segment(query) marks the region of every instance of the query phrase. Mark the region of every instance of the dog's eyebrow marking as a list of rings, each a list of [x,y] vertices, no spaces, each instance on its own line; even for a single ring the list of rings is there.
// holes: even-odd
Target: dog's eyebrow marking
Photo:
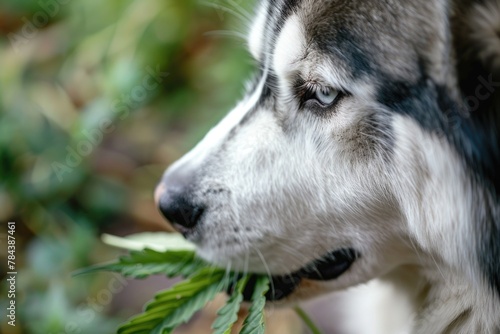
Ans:
[[[296,7],[300,4],[301,0],[285,0],[276,2],[268,1],[262,1],[260,5],[257,8],[255,18],[251,26],[248,36],[248,47],[250,52],[255,59],[259,61],[267,61],[266,57],[269,55],[264,51],[267,49],[272,49],[272,45],[276,42],[273,37],[279,35],[282,27],[289,16],[292,15]]]
[[[301,0],[283,0],[275,5],[277,12],[276,23],[274,27],[273,35],[277,35],[281,29],[284,25],[287,18],[293,14],[302,2]],[[277,3],[278,1],[274,2]]]
[[[272,71],[269,72],[275,76],[270,77],[267,87],[275,91],[281,100],[291,100],[296,93],[293,84],[296,74],[302,70],[304,55],[307,48],[305,35],[305,31],[297,14],[291,14],[287,19],[276,40],[276,44],[273,49],[272,59],[270,59]]]
[[[302,58],[306,48],[306,42],[304,30],[297,15],[293,14],[288,18],[279,35],[274,48],[273,67],[278,76],[283,77],[295,69],[298,65],[297,60]]]

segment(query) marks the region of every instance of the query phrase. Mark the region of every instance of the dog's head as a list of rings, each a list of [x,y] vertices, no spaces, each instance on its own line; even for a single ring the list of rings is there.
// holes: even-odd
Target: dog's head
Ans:
[[[156,192],[156,198],[162,212],[187,238],[197,244],[199,254],[207,260],[230,269],[271,274],[275,281],[275,299],[312,296],[323,291],[344,288],[381,275],[402,264],[420,260],[415,249],[432,252],[432,244],[448,241],[442,233],[452,224],[453,214],[440,216],[439,207],[454,201],[461,203],[463,169],[455,143],[461,140],[451,132],[461,132],[453,117],[463,118],[458,107],[461,95],[455,54],[461,47],[454,37],[458,10],[446,1],[282,0],[261,2],[249,39],[250,50],[260,69],[245,98],[193,150],[167,170]],[[468,229],[459,225],[455,229]]]

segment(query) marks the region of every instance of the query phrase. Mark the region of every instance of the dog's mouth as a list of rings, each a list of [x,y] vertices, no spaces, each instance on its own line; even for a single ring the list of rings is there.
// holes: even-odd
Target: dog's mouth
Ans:
[[[297,271],[283,276],[272,276],[271,280],[270,288],[266,295],[267,301],[278,301],[283,299],[292,294],[300,284],[303,279],[318,281],[327,281],[336,279],[346,272],[356,260],[359,256],[357,252],[351,249],[342,249],[330,253],[308,264]],[[250,302],[256,283],[256,276],[252,276],[247,284],[243,294],[245,300]],[[229,288],[229,292],[232,292],[234,286]]]

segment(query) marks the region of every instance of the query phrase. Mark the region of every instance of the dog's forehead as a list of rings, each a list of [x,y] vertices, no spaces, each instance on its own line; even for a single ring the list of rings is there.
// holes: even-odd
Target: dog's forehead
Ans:
[[[320,55],[314,59],[325,58],[349,80],[369,75],[376,76],[377,72],[383,72],[393,77],[412,79],[420,72],[423,62],[427,67],[440,62],[440,58],[445,52],[447,37],[442,25],[446,20],[446,8],[438,1],[401,1],[333,0],[325,1],[303,0],[262,1],[250,37],[250,48],[253,55],[261,62],[273,67],[291,68],[299,61],[311,60],[307,55]]]

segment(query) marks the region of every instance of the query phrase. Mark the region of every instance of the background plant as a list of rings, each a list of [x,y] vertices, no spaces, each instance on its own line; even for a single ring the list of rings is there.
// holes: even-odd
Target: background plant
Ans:
[[[252,66],[240,40],[205,34],[211,31],[242,28],[239,16],[192,0],[115,0],[109,1],[85,0],[3,0],[0,4],[0,201],[0,222],[17,221],[18,264],[19,270],[18,291],[18,328],[8,328],[0,319],[0,333],[108,333],[137,309],[132,302],[117,306],[103,298],[115,276],[99,275],[74,280],[69,275],[75,269],[116,257],[117,252],[103,246],[96,238],[103,231],[124,234],[144,230],[163,230],[167,228],[153,206],[152,191],[164,168],[196,143],[230,108],[241,94],[243,78],[247,78]],[[65,162],[69,154],[101,128],[104,120],[111,126],[79,159],[61,179],[54,171],[53,162]],[[151,69],[169,73],[158,86],[142,95],[136,93]],[[230,8],[251,7],[251,2],[220,1],[215,3]],[[4,284],[1,288],[0,306],[4,309]],[[3,274],[6,261],[0,261]],[[1,247],[2,259],[6,250]]]

